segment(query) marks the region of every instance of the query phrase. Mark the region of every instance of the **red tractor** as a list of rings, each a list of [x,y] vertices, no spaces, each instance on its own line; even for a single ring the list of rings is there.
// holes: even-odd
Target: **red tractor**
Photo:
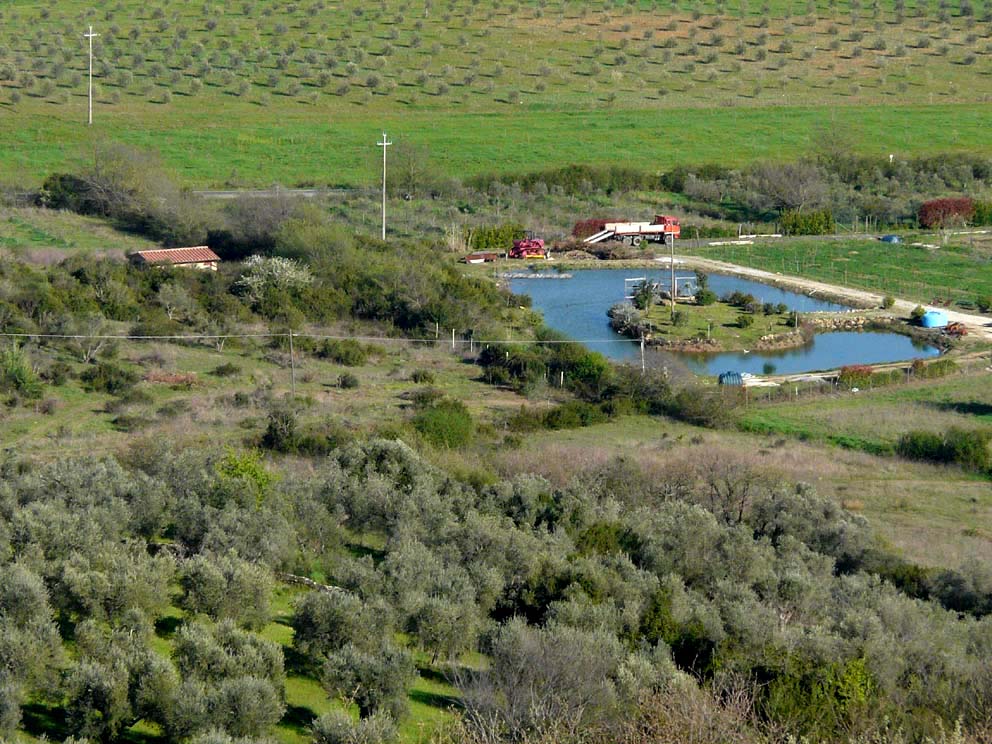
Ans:
[[[537,238],[530,237],[523,239],[514,241],[513,246],[509,254],[509,258],[518,259],[546,259],[550,256],[543,239]]]

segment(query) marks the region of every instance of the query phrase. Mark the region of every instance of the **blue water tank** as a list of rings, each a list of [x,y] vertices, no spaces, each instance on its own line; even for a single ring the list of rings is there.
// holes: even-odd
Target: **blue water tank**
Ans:
[[[931,310],[926,312],[921,319],[921,325],[926,328],[942,328],[948,326],[948,320],[947,316],[944,312]]]
[[[719,375],[718,379],[719,385],[739,386],[743,386],[743,379],[740,373],[735,371],[728,371]]]

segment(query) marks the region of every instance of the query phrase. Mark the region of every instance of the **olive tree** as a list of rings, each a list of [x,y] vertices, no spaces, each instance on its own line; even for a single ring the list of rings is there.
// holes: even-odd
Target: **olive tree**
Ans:
[[[180,607],[192,614],[203,613],[215,620],[230,619],[242,627],[258,630],[268,623],[270,616],[269,601],[274,584],[271,572],[265,568],[241,559],[235,553],[221,556],[199,555],[186,562],[181,569],[180,583],[183,593],[179,601]]]
[[[322,684],[329,693],[349,701],[357,706],[363,719],[378,712],[387,713],[394,719],[398,719],[405,713],[407,704],[407,691],[417,674],[411,655],[405,650],[385,640],[379,648],[367,651],[350,644],[329,655],[324,664],[321,677]]]

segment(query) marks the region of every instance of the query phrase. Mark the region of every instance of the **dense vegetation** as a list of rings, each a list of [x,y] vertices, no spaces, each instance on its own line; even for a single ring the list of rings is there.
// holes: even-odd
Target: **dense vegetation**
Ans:
[[[946,573],[935,581],[966,615],[906,596],[868,572],[880,556],[865,523],[804,487],[775,481],[728,452],[673,466],[663,479],[620,461],[581,474],[570,488],[556,489],[535,476],[473,487],[451,479],[396,441],[348,445],[314,465],[309,477],[268,467],[248,453],[179,453],[145,442],[119,461],[86,459],[39,466],[7,457],[0,494],[2,652],[4,673],[2,726],[9,735],[22,719],[21,707],[64,712],[64,734],[113,741],[139,721],[153,723],[164,741],[186,741],[218,728],[231,736],[263,737],[284,716],[286,672],[320,680],[330,696],[355,704],[361,723],[334,713],[313,723],[315,741],[343,741],[373,730],[363,741],[389,741],[404,712],[417,649],[451,669],[465,708],[452,738],[477,741],[571,740],[643,740],[660,715],[687,732],[694,716],[671,704],[680,695],[697,699],[696,716],[732,717],[741,741],[775,740],[785,731],[831,741],[871,735],[919,740],[956,725],[981,726],[988,714],[990,620],[978,618],[992,608],[987,576]],[[287,573],[321,575],[333,586],[303,592],[293,608],[293,655],[257,634],[272,618],[268,603],[275,579]],[[457,661],[477,647],[491,660],[484,670]],[[164,622],[175,606],[183,612],[179,624]]]

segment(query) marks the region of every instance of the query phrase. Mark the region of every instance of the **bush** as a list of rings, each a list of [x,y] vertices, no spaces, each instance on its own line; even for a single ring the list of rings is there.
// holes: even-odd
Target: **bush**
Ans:
[[[569,401],[546,412],[543,416],[543,424],[546,429],[563,429],[583,427],[606,421],[608,417],[600,407],[583,401]]]
[[[684,327],[688,325],[690,318],[688,312],[681,310],[676,310],[672,315],[672,324],[676,327]]]
[[[972,219],[973,224],[977,226],[992,225],[992,201],[974,201],[974,215]]]
[[[134,385],[138,379],[137,373],[127,370],[108,362],[101,362],[93,366],[90,366],[79,375],[85,389],[92,392],[103,392],[113,395],[117,395],[125,391]]]
[[[992,461],[990,457],[989,444],[992,439],[992,433],[988,430],[966,430],[953,427],[945,433],[944,438],[949,460],[967,469],[980,472],[988,471]]]
[[[895,298],[891,295],[887,295],[883,298],[882,305],[883,309],[889,309],[893,307],[895,303]]]
[[[865,365],[848,365],[841,368],[838,378],[838,384],[849,389],[856,387],[866,387],[872,379],[872,367]]]
[[[495,251],[502,252],[509,251],[513,245],[513,241],[526,238],[526,231],[521,223],[507,223],[500,225],[478,227],[468,231],[464,238],[473,251]]]
[[[746,313],[742,313],[737,316],[736,323],[739,328],[744,329],[749,328],[753,325],[754,321],[753,315]]]
[[[362,366],[368,359],[368,349],[358,342],[352,339],[329,339],[324,341],[316,353],[318,357],[346,366]]]
[[[359,380],[357,376],[351,373],[345,373],[340,375],[337,382],[338,387],[342,389],[354,389],[360,386]]]
[[[714,304],[717,299],[716,293],[708,289],[702,289],[695,294],[696,302],[700,305],[706,306]]]
[[[471,441],[474,431],[474,423],[470,413],[461,401],[446,399],[420,411],[413,419],[413,426],[432,444],[439,447],[454,448],[462,446]]]
[[[41,398],[42,388],[41,382],[31,365],[27,356],[19,346],[11,345],[0,351],[0,389],[4,392],[13,392],[28,398]]]
[[[977,298],[975,302],[976,306],[980,312],[985,313],[992,311],[992,296],[984,295]]]
[[[411,381],[418,384],[424,384],[429,385],[435,383],[435,377],[432,371],[422,369],[417,369],[412,372],[410,378]]]
[[[232,363],[225,363],[214,368],[210,373],[214,376],[224,378],[236,376],[241,373],[241,367]]]
[[[958,370],[958,366],[954,359],[943,357],[934,361],[928,363],[921,359],[914,360],[911,369],[912,374],[917,377],[924,379],[933,379],[942,377],[952,373]]]
[[[782,233],[788,235],[818,235],[833,234],[836,230],[836,224],[831,211],[827,209],[809,211],[789,210],[782,213],[780,220]]]
[[[936,433],[918,430],[907,432],[898,441],[896,451],[900,456],[910,459],[938,463],[955,463],[966,469],[981,472],[988,471],[992,462],[989,445],[992,440],[992,430],[968,430],[952,427],[942,435]]]
[[[64,362],[55,362],[43,371],[41,375],[44,380],[49,384],[55,386],[60,386],[73,376],[73,371],[72,367]]]
[[[946,462],[946,454],[943,437],[939,434],[925,431],[910,431],[901,436],[896,447],[896,453],[905,458],[913,460],[935,462]]]
[[[926,313],[926,309],[922,306],[918,305],[911,311],[910,316],[911,320],[919,324]]]

